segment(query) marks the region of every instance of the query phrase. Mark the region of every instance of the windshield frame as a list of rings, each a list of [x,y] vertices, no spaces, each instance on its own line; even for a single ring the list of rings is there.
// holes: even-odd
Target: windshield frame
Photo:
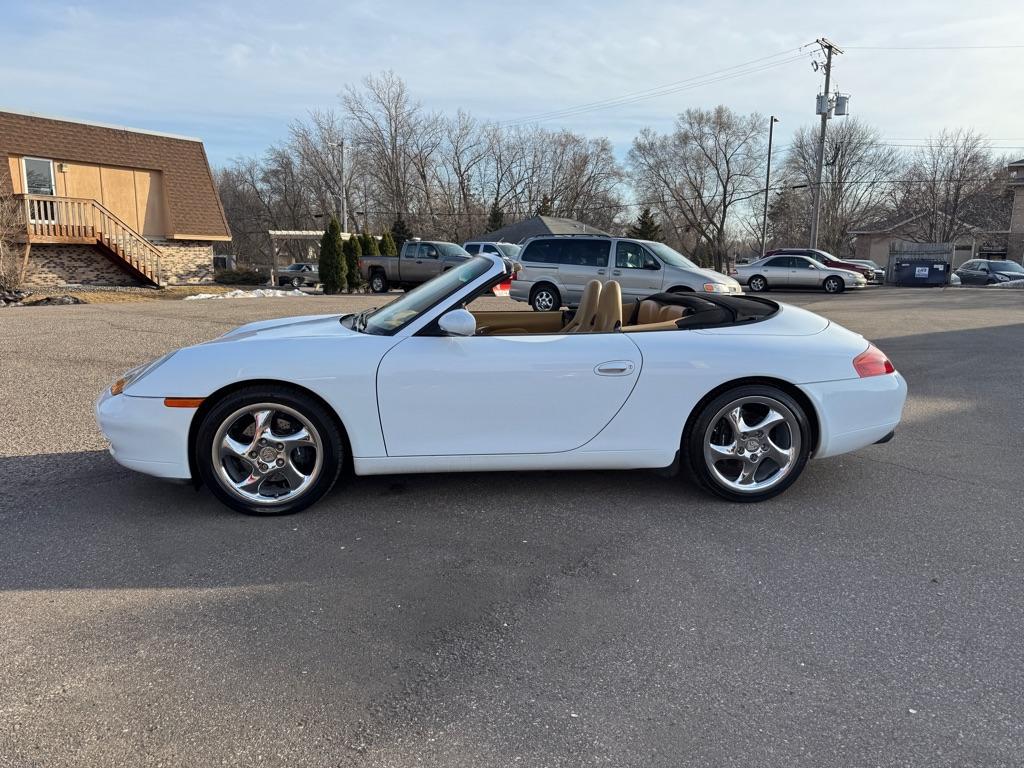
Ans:
[[[475,292],[485,278],[492,273],[497,266],[501,266],[501,275],[508,272],[507,261],[492,254],[481,254],[476,256],[470,256],[463,262],[406,292],[391,302],[365,315],[363,328],[356,328],[353,320],[353,330],[369,335],[384,336],[394,336],[426,317],[439,306],[467,291]],[[425,306],[417,310],[414,315],[392,328],[385,328],[371,330],[373,318],[383,312],[401,310],[404,304],[417,301],[425,292],[423,288],[446,280],[451,281],[457,272],[476,266],[485,267],[466,281],[453,284],[451,288]]]
[[[696,271],[700,271],[701,267],[695,263],[689,258],[663,243],[655,241],[645,241],[638,241],[661,262],[677,268]],[[673,256],[667,257],[662,253],[661,248]],[[677,263],[674,259],[681,260],[682,263]]]

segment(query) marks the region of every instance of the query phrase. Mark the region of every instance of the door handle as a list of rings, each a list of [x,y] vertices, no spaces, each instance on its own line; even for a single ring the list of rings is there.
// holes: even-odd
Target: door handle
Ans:
[[[606,274],[606,270],[607,269],[601,268],[597,270],[597,274],[602,275]]]
[[[612,274],[616,276],[617,276],[621,275],[621,271],[616,269],[617,270],[613,270]]]
[[[608,376],[615,376],[630,375],[635,368],[634,362],[623,360],[610,361],[597,365],[594,370],[597,375]]]

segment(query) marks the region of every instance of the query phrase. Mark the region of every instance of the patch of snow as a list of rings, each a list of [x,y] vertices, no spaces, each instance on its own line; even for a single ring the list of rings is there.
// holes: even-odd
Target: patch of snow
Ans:
[[[996,283],[987,287],[995,288],[1024,289],[1024,278],[1019,280],[1012,280],[1005,282]]]
[[[215,294],[207,293],[203,293],[186,296],[184,300],[219,299],[248,298],[283,297],[304,297],[308,295],[299,290],[257,289],[251,291],[247,291],[240,289],[236,289],[228,292]]]

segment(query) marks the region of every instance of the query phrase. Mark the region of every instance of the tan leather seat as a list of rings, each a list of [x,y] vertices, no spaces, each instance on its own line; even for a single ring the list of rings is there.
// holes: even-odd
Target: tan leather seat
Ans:
[[[622,307],[621,286],[615,281],[607,281],[601,291],[596,318],[593,329],[594,332],[610,332],[620,330],[622,325]]]
[[[683,317],[686,308],[678,306],[668,306],[661,308],[657,321],[660,322],[673,321]]]
[[[654,323],[659,321],[659,314],[661,310],[661,306],[658,302],[651,300],[643,300],[640,304],[637,316],[637,324],[645,324]]]
[[[571,320],[562,329],[562,333],[571,333],[588,332],[592,329],[597,313],[602,287],[601,281],[595,279],[587,283],[582,294],[579,306]]]

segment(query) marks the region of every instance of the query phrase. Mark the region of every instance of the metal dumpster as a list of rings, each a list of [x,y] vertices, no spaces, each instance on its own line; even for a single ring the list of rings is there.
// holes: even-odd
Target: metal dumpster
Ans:
[[[948,261],[931,257],[919,257],[902,255],[891,257],[889,281],[896,285],[903,286],[942,286],[949,284],[950,266]]]

